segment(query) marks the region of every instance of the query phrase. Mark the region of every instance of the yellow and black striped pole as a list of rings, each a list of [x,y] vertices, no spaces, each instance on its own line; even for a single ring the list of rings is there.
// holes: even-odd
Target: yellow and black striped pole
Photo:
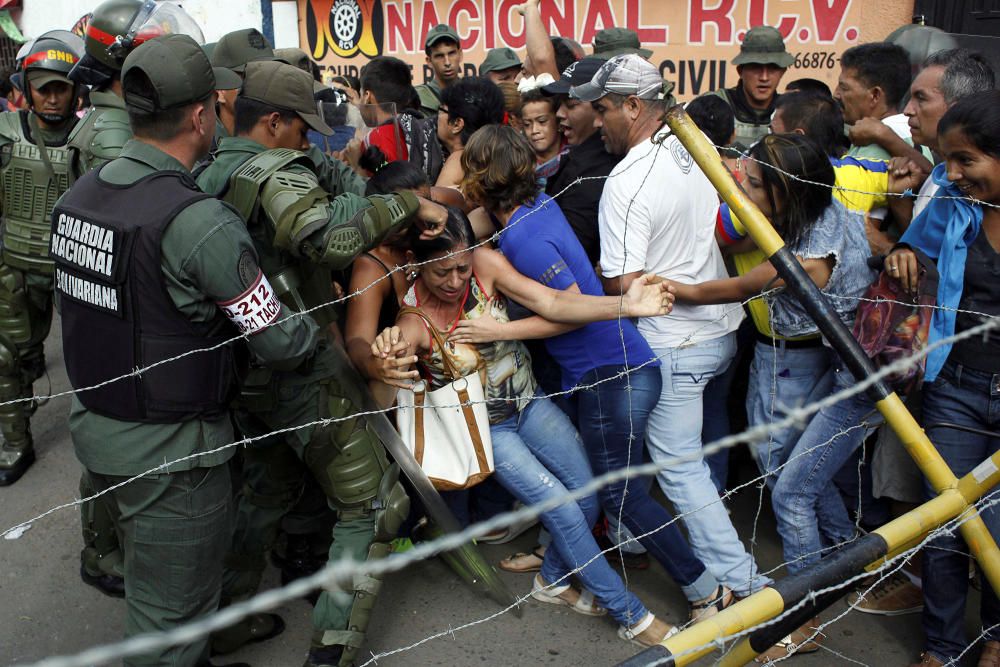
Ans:
[[[714,650],[712,642],[754,628],[805,601],[800,607],[778,622],[753,631],[724,658],[723,666],[743,665],[773,645],[842,595],[840,590],[814,597],[811,592],[825,589],[883,561],[888,554],[898,552],[930,530],[968,511],[973,503],[1000,480],[1000,453],[983,462],[976,472],[958,480],[899,398],[883,381],[877,381],[866,392],[939,496],[819,562],[815,568],[786,578],[634,657],[622,665],[670,664],[685,665]],[[746,228],[759,249],[764,252],[779,274],[855,377],[861,381],[877,371],[830,304],[765,217],[735,181],[716,150],[679,105],[666,112],[667,124]],[[1000,551],[978,515],[964,518],[960,530],[994,590],[1000,595]]]

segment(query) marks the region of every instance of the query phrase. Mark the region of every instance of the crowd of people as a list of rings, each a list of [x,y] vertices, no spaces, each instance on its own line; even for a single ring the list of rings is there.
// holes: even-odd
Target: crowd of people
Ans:
[[[491,50],[474,76],[461,76],[464,52],[453,25],[430,29],[424,48],[433,79],[417,86],[406,62],[387,54],[373,58],[353,77],[323,83],[315,63],[299,49],[274,49],[257,29],[236,30],[207,45],[196,23],[175,4],[111,0],[94,9],[82,36],[56,29],[28,42],[19,54],[0,122],[2,239],[0,277],[0,486],[15,484],[33,464],[31,385],[45,372],[44,343],[58,308],[67,374],[75,390],[68,424],[82,473],[82,513],[81,578],[100,592],[126,600],[126,636],[169,629],[256,594],[270,556],[286,583],[336,559],[382,559],[432,532],[387,446],[397,391],[423,382],[433,389],[478,372],[484,386],[495,473],[485,482],[441,494],[461,525],[565,496],[601,475],[653,460],[662,501],[647,479],[622,480],[541,513],[537,547],[499,561],[502,570],[532,574],[531,598],[585,615],[613,617],[623,640],[650,647],[678,632],[665,610],[651,611],[612,566],[647,567],[651,555],[688,599],[687,620],[699,622],[772,584],[739,533],[726,503],[730,450],[703,453],[703,447],[742,425],[761,426],[856,383],[854,377],[663,119],[676,100],[635,33],[620,27],[599,31],[590,54],[569,38],[548,36],[536,0],[524,3],[525,57],[506,47]],[[988,60],[968,49],[941,49],[917,63],[894,42],[868,42],[845,50],[835,90],[814,79],[783,80],[793,61],[777,28],[750,28],[735,59],[738,83],[691,100],[685,110],[848,328],[880,270],[909,294],[918,294],[930,268],[941,275],[928,339],[932,344],[1000,315],[1000,98]],[[900,510],[935,496],[865,394],[857,394],[751,444],[752,460],[767,483],[787,574],[802,572]],[[995,402],[1000,372],[1000,338],[992,333],[933,349],[919,390],[906,396],[946,463],[959,478],[997,451]],[[926,643],[916,666],[937,667],[962,656],[969,559],[960,537],[945,535],[920,552],[909,566],[847,602],[860,612],[889,615],[921,612]],[[316,596],[308,666],[354,665],[365,643],[381,579],[367,575]],[[198,665],[284,631],[278,614],[255,614],[205,639],[126,659],[128,665]],[[989,585],[982,586],[983,667],[1000,666],[1000,604]],[[762,654],[761,662],[821,648],[814,618]],[[502,544],[531,526],[515,525],[484,536]],[[1000,536],[1000,517],[990,508],[981,514],[994,537]],[[122,484],[168,460],[168,468]]]

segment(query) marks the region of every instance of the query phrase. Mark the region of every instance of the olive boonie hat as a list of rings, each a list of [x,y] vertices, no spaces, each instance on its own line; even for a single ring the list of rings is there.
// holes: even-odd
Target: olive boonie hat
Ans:
[[[596,56],[588,56],[580,60],[572,63],[563,71],[560,79],[541,88],[543,94],[550,95],[568,94],[573,86],[579,86],[590,82],[599,69],[606,63],[606,59]]]
[[[320,117],[314,97],[314,80],[307,72],[284,62],[276,61],[255,61],[247,64],[240,96],[295,113],[312,129],[327,136],[333,135],[333,131]]]
[[[231,32],[223,36],[216,44],[213,50],[211,62],[213,66],[227,68],[241,74],[248,62],[260,60],[274,60],[274,49],[264,35],[258,29],[250,28]]]
[[[444,39],[448,39],[455,42],[460,45],[461,41],[455,29],[446,24],[438,24],[429,31],[425,43],[425,50],[430,48],[436,43]]]
[[[124,61],[121,76],[124,99],[127,105],[147,112],[164,111],[185,106],[206,99],[214,90],[240,88],[239,76],[223,68],[213,68],[200,45],[191,37],[181,34],[170,34],[147,41],[131,52]],[[139,94],[129,83],[138,72],[145,74],[153,88],[152,98]]]
[[[493,71],[500,71],[522,66],[522,62],[514,50],[508,47],[489,49],[485,59],[479,69],[480,75]]]
[[[636,31],[625,28],[616,27],[601,30],[595,35],[593,43],[594,55],[606,60],[618,55],[629,54],[638,54],[646,59],[654,53],[650,50],[642,48]]]
[[[742,43],[740,53],[731,61],[733,65],[758,64],[771,64],[786,69],[794,63],[794,57],[786,51],[785,44],[780,32],[776,28],[769,26],[758,26],[750,29],[746,34]]]

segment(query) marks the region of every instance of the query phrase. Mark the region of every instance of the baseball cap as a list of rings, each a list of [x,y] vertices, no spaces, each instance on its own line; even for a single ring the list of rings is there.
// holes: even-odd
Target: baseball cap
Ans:
[[[589,82],[572,87],[570,91],[571,97],[587,102],[593,102],[610,93],[628,96],[635,96],[644,100],[662,99],[669,94],[673,87],[672,83],[664,81],[655,66],[638,54],[624,54],[612,58],[604,63]]]
[[[746,34],[741,45],[740,53],[731,61],[733,65],[756,64],[772,64],[785,69],[794,63],[794,57],[786,51],[785,44],[780,32],[776,28],[769,26],[758,26],[750,29]]]
[[[437,42],[444,39],[449,39],[460,45],[461,41],[455,29],[446,24],[438,24],[429,31],[425,43],[425,49],[429,49]]]
[[[570,64],[563,72],[560,79],[541,88],[543,93],[549,95],[568,94],[572,86],[579,86],[590,82],[599,69],[606,63],[606,59],[596,56],[588,56]]]
[[[254,61],[247,64],[240,96],[296,113],[310,128],[327,136],[333,135],[333,131],[318,114],[318,109],[314,99],[314,80],[306,71],[280,61]]]
[[[595,35],[593,43],[594,56],[599,56],[606,60],[618,55],[629,54],[637,54],[647,59],[653,52],[648,49],[641,48],[638,35],[635,31],[625,28],[615,27],[601,30]]]
[[[493,48],[488,51],[485,59],[479,69],[479,74],[485,74],[492,71],[499,71],[522,66],[522,62],[514,50],[508,47]]]
[[[239,77],[229,70],[212,66],[199,44],[189,36],[181,34],[168,34],[145,42],[132,51],[124,61],[121,76],[125,104],[148,112],[163,111],[181,107],[205,99],[216,89],[234,89],[240,87]],[[150,98],[139,94],[129,87],[130,76],[139,72],[144,73],[152,85],[154,95]]]
[[[71,86],[75,85],[73,81],[61,73],[49,70],[29,70],[27,73],[27,79],[30,84],[39,89],[52,82],[62,82]]]
[[[217,42],[212,53],[211,62],[214,67],[225,67],[238,73],[242,73],[247,63],[253,61],[274,59],[274,51],[267,39],[260,31],[254,28],[236,30],[226,34]]]
[[[275,58],[303,70],[311,72],[311,61],[307,53],[300,48],[290,47],[291,48],[275,49],[273,53]]]

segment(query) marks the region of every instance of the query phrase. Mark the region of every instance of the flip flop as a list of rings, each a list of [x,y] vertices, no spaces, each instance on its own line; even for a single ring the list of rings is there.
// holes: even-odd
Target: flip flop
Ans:
[[[512,554],[501,560],[498,565],[501,570],[516,573],[530,573],[540,571],[544,557],[544,552],[540,546],[536,546],[530,553],[520,552]]]

